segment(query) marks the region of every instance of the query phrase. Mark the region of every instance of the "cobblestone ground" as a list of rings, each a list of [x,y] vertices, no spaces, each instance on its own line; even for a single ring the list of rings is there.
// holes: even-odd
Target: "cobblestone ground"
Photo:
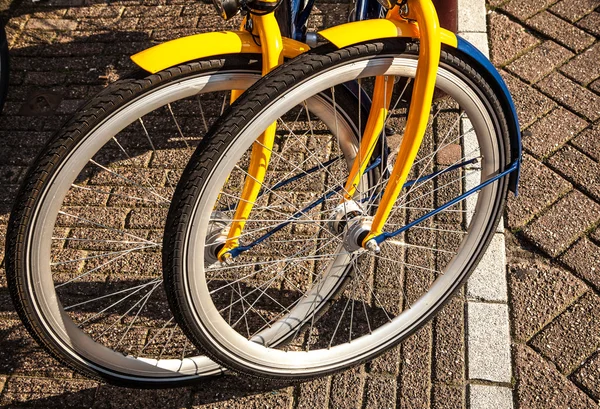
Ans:
[[[595,408],[600,397],[600,296],[600,231],[597,226],[600,219],[600,53],[600,1],[493,0],[487,2],[490,8],[489,23],[492,61],[500,68],[515,98],[524,132],[523,140],[525,152],[519,197],[509,203],[506,222],[513,234],[509,242],[509,289],[511,298],[516,386],[516,400],[521,408]]]
[[[464,328],[464,299],[462,295],[453,300],[437,318],[402,345],[371,363],[331,377],[297,385],[268,383],[231,376],[206,381],[192,387],[169,390],[138,391],[102,385],[79,376],[52,359],[29,338],[12,307],[4,276],[0,273],[0,406],[66,407],[203,407],[374,408],[400,407],[405,408],[464,408],[466,403]],[[2,226],[1,252],[4,252],[4,231],[15,192],[26,168],[42,145],[77,106],[116,78],[134,68],[128,56],[157,42],[193,33],[236,26],[217,17],[211,5],[185,0],[127,1],[115,2],[72,0],[43,1],[38,3],[23,1],[1,1],[12,53],[11,87],[4,115],[0,120],[0,222]],[[349,10],[349,4],[320,1],[309,25],[312,29],[344,22]]]

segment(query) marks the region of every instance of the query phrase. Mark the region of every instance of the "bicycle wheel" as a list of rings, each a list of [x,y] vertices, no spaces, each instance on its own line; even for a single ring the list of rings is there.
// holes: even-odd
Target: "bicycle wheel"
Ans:
[[[162,285],[161,240],[170,199],[179,176],[200,139],[228,104],[230,89],[245,89],[261,76],[260,57],[251,56],[227,56],[217,60],[189,63],[152,75],[144,75],[112,84],[82,108],[48,144],[33,165],[18,195],[9,224],[7,246],[7,273],[12,296],[19,313],[32,335],[58,359],[83,374],[123,385],[157,387],[170,387],[202,377],[221,373],[222,369],[200,353],[190,344],[174,321]],[[321,109],[328,104],[320,99],[309,108]],[[345,131],[356,128],[356,124],[340,121]]]
[[[379,255],[356,247],[355,226],[369,220],[378,203],[401,139],[417,63],[418,45],[393,38],[336,50],[327,45],[280,67],[255,85],[208,135],[204,151],[198,151],[177,188],[167,222],[163,260],[168,287],[173,289],[172,310],[195,344],[203,348],[210,357],[231,369],[260,377],[302,379],[328,374],[373,358],[393,346],[423,325],[458,289],[483,254],[499,220],[507,191],[506,177],[382,243]],[[507,164],[509,148],[504,114],[489,85],[456,50],[444,47],[436,84],[436,97],[427,133],[405,188],[396,203],[383,231],[396,231],[502,171]],[[333,130],[316,117],[301,116],[300,125],[273,149],[278,162],[269,167],[258,199],[239,239],[240,245],[231,263],[207,265],[196,253],[212,236],[217,218],[225,232],[232,215],[215,212],[234,208],[239,199],[250,147],[267,126],[277,120],[287,130],[286,119],[295,118],[307,98],[344,82],[356,80],[364,92],[371,92],[376,75],[396,82],[384,136],[389,148],[372,154],[381,172],[376,183],[357,190],[350,201],[342,199],[348,171],[343,161],[335,168],[329,164],[337,161],[344,142],[333,137]],[[343,274],[348,281],[337,295],[330,281]]]
[[[9,69],[9,53],[5,30],[3,24],[0,28],[0,115],[3,109],[8,89]]]

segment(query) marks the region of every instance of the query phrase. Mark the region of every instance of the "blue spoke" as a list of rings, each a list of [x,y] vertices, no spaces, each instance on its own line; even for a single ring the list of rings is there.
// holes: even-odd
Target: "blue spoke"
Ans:
[[[305,171],[285,180],[278,183],[268,190],[272,192],[301,178],[322,169],[326,169],[327,168],[337,161],[343,157],[341,156],[336,157]],[[226,208],[220,209],[218,211],[232,211],[236,208],[232,205]],[[257,197],[257,199],[265,193],[264,189],[261,189]]]
[[[233,258],[237,257],[240,254],[254,247],[270,237],[274,234],[279,231],[311,210],[342,190],[343,185],[338,185],[318,199],[294,214],[286,221],[278,225],[248,245],[243,246],[239,246],[229,251],[229,252]],[[377,158],[370,166],[365,169],[364,174],[367,173],[378,166],[381,161],[381,158]]]
[[[417,183],[421,182],[425,182],[436,177],[449,172],[457,169],[462,168],[470,164],[478,162],[478,158],[473,158],[473,159],[459,163],[431,174],[422,177],[418,179],[405,182],[403,189],[411,186]],[[383,190],[376,194],[361,200],[361,204],[362,203],[367,201],[372,202],[383,194]]]
[[[519,168],[519,161],[514,161],[509,167],[508,169],[486,181],[475,187],[469,190],[463,194],[450,201],[408,224],[393,232],[385,232],[373,238],[378,244],[380,244],[387,239],[392,238],[400,234],[414,226],[435,215],[461,201],[472,194],[482,189],[492,183],[502,178],[515,171]]]

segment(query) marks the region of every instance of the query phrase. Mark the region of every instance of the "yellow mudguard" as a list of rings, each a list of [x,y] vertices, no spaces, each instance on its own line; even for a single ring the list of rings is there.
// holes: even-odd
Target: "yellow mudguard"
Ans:
[[[319,32],[319,35],[340,48],[366,41],[387,38],[403,37],[418,38],[420,37],[418,25],[412,22],[401,20],[377,19],[371,20],[357,21],[329,28]],[[440,29],[440,39],[442,43],[457,48],[457,38],[455,34],[450,31],[444,29]]]
[[[250,53],[261,54],[261,47],[255,42],[250,33],[242,31],[228,31],[224,32],[212,32],[183,37],[157,45],[131,56],[132,61],[149,73],[155,73],[173,66],[198,59],[220,55],[244,53]],[[285,58],[293,58],[302,53],[307,51],[311,48],[303,43],[287,38],[283,38],[283,54]]]

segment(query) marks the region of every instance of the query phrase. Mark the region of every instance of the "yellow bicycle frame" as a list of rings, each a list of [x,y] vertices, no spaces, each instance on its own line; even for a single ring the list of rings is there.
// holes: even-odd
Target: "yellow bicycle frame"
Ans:
[[[405,182],[419,150],[428,123],[441,51],[441,38],[438,16],[431,0],[408,0],[409,15],[405,16],[408,20],[416,20],[420,34],[421,46],[405,134],[402,140],[397,159],[372,223],[371,230],[361,244],[365,247],[370,240],[381,233],[382,229]],[[227,242],[218,255],[220,260],[239,244],[237,239],[241,234],[246,220],[258,195],[268,164],[274,136],[274,125],[271,125],[253,146],[250,166],[240,200],[228,236]],[[375,148],[379,136],[382,132],[389,109],[394,81],[388,81],[386,77],[376,77],[371,109],[357,157],[354,162],[345,186],[345,200],[351,200],[361,175],[363,174]],[[388,13],[388,20],[401,15],[397,6]]]
[[[453,33],[440,28],[436,11],[431,0],[407,0],[409,15],[402,16],[398,5],[389,11],[385,19],[361,21],[345,24],[321,31],[320,35],[338,47],[342,47],[364,41],[383,38],[403,37],[420,38],[420,51],[407,125],[396,163],[373,221],[371,230],[362,245],[380,233],[401,190],[421,144],[429,116],[442,43],[457,47],[457,38]],[[254,53],[263,55],[263,75],[282,63],[284,57],[292,58],[308,50],[307,45],[281,36],[279,27],[272,13],[261,16],[254,16],[255,30],[252,34],[243,31],[208,33],[181,38],[154,47],[132,56],[132,60],[141,67],[153,73],[184,62],[209,56],[239,53]],[[275,124],[272,124],[253,145],[248,173],[237,209],[225,245],[218,256],[222,261],[227,253],[238,245],[238,239],[260,190],[269,161],[275,134]],[[384,126],[388,111],[394,82],[378,76],[376,82],[371,109],[357,158],[351,169],[346,185],[345,199],[350,200],[361,175],[364,171]],[[257,34],[260,39],[260,46],[253,39]]]
[[[408,0],[409,19],[414,19],[419,26],[420,36],[420,50],[410,107],[405,132],[394,167],[373,220],[370,231],[361,244],[365,247],[369,240],[382,233],[383,226],[386,222],[413,165],[424,136],[428,122],[431,108],[441,50],[440,28],[437,13],[433,4],[430,0]],[[350,174],[347,185],[352,184],[362,173],[354,175]],[[375,130],[378,135],[383,131],[383,121],[380,128]],[[392,16],[397,14],[394,8],[388,14]],[[377,138],[373,137],[367,142],[375,143]],[[386,100],[385,113],[389,107],[389,100]],[[367,149],[370,153],[374,149],[374,145]],[[366,137],[361,143],[366,143]]]
[[[238,246],[240,236],[253,207],[254,203],[258,196],[269,164],[276,132],[276,123],[272,123],[261,135],[253,145],[248,170],[248,175],[245,179],[240,201],[238,205],[224,245],[218,253],[218,258],[222,260],[230,256],[228,252]],[[262,72],[263,76],[279,65],[283,63],[283,42],[278,23],[273,12],[253,17],[255,28],[254,34],[258,34],[262,50],[263,60],[263,67]]]

